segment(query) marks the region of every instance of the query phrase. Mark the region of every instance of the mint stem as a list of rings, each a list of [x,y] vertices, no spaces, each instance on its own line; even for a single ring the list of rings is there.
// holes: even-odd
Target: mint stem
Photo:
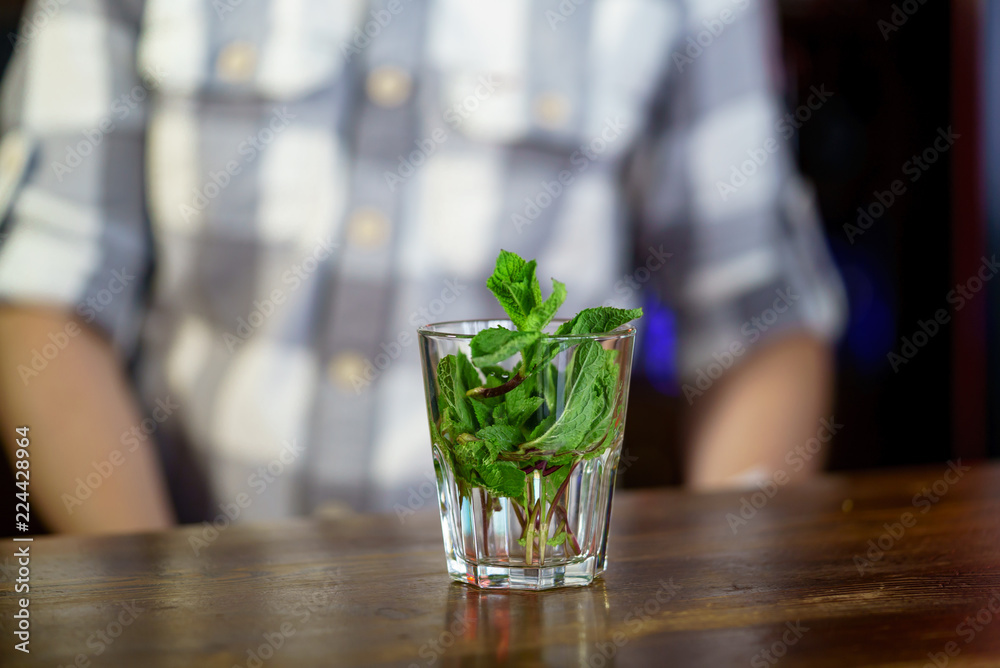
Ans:
[[[506,382],[498,386],[490,388],[483,386],[477,387],[467,391],[466,396],[473,398],[488,398],[500,396],[512,390],[522,383],[526,378],[519,371]]]
[[[483,522],[483,554],[488,556],[489,552],[489,530],[490,518],[492,507],[492,500],[489,494],[485,489],[481,489],[481,503]]]
[[[511,499],[511,505],[517,518],[521,528],[522,535],[524,531],[526,526],[526,521],[523,513],[520,506],[515,502]]]
[[[527,530],[525,536],[525,542],[526,552],[525,559],[526,565],[530,566],[533,560],[533,553],[534,531],[538,506],[537,502],[531,505],[531,510],[527,519]],[[526,476],[525,483],[525,498],[527,502],[531,496],[531,480],[532,476]]]
[[[579,544],[571,527],[568,521],[568,512],[564,507],[560,506],[557,510],[566,526],[566,532],[571,542],[576,554],[580,554],[581,550]]]
[[[573,462],[565,478],[558,489],[554,497],[547,516],[545,519],[545,525],[548,525],[557,506],[560,499],[564,493],[572,476],[572,472],[579,460]]]
[[[545,480],[541,478],[541,472],[537,469],[533,475],[539,483],[540,490],[539,501],[539,520],[546,519],[540,526],[539,537],[539,567],[543,566],[545,555],[548,536],[548,527],[552,512],[550,507],[548,515],[546,515],[545,506],[546,497],[545,488]]]

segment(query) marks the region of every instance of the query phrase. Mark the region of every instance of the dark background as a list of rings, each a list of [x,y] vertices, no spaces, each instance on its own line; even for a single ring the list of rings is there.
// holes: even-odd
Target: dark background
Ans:
[[[948,307],[945,297],[954,286],[952,208],[955,149],[949,150],[912,184],[902,165],[931,145],[939,130],[953,124],[952,4],[928,0],[898,29],[884,35],[878,21],[890,21],[894,2],[804,0],[780,2],[788,109],[804,103],[814,85],[834,94],[800,129],[796,138],[800,168],[815,188],[831,249],[843,276],[850,304],[849,325],[837,351],[838,385],[834,416],[844,426],[830,447],[828,468],[837,470],[938,462],[985,447],[985,425],[972,425],[982,442],[954,444],[953,406],[955,373],[952,326],[947,326],[895,373],[886,357],[890,351],[899,352],[903,336],[912,336],[919,320],[926,320],[938,309]],[[640,486],[680,482],[678,453],[662,449],[663,394],[670,395],[670,421],[677,441],[683,428],[680,417],[686,401],[677,389],[668,364],[655,358],[656,341],[647,335],[629,408],[626,446],[641,464],[625,470],[626,485]],[[843,225],[857,223],[858,207],[867,207],[898,178],[906,184],[906,190],[867,231],[850,242]],[[966,317],[985,306],[983,294],[964,309]],[[976,400],[985,400],[976,387],[963,388]],[[975,143],[976,138],[966,133],[958,142]]]
[[[973,102],[962,96],[963,45],[955,40],[955,3],[925,0],[900,28],[884,36],[878,21],[891,21],[893,2],[850,0],[784,0],[780,6],[788,108],[793,109],[807,100],[812,86],[823,87],[834,96],[805,122],[794,139],[802,171],[815,187],[830,244],[845,281],[850,303],[850,322],[838,350],[838,387],[834,416],[844,426],[830,448],[829,468],[834,470],[907,465],[987,454],[985,375],[976,376],[977,357],[985,347],[985,329],[978,329],[987,299],[981,294],[965,311],[964,338],[957,342],[955,324],[949,324],[895,374],[886,355],[899,350],[901,337],[910,335],[939,308],[948,308],[945,296],[959,277],[969,277],[975,270],[955,271],[957,227],[983,224],[956,213],[956,197],[966,197],[955,162],[964,153],[974,154],[978,139],[967,124],[956,128],[964,136],[913,184],[902,171],[905,162],[932,144],[939,130],[973,115]],[[647,296],[647,330],[637,359],[627,425],[623,481],[628,487],[679,483],[679,455],[675,445],[681,441],[684,404],[666,348],[671,338],[671,315]],[[905,181],[908,190],[852,245],[843,224],[856,223],[858,206],[868,207],[896,178]],[[0,0],[0,68],[7,64],[22,2]]]

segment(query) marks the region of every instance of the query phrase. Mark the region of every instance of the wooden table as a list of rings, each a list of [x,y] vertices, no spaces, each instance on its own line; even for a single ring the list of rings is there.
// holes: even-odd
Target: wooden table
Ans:
[[[329,666],[570,665],[605,666],[1000,666],[1000,465],[976,464],[967,471],[943,465],[917,470],[824,477],[806,489],[774,485],[766,493],[697,495],[675,490],[623,492],[615,500],[609,571],[592,586],[535,593],[484,592],[448,581],[436,511],[429,507],[401,521],[394,515],[308,519],[272,525],[227,528],[195,554],[191,537],[206,537],[201,527],[187,527],[160,534],[110,537],[46,537],[31,542],[31,655],[13,651],[11,570],[7,568],[2,602],[0,666]]]

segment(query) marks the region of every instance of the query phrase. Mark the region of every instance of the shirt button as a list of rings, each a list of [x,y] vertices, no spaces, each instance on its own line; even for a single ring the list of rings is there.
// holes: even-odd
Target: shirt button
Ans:
[[[347,240],[353,245],[365,248],[376,248],[385,244],[389,237],[389,221],[383,213],[376,209],[369,207],[361,207],[354,211],[349,220],[347,230]]]
[[[365,367],[364,359],[359,353],[352,351],[347,351],[338,354],[331,359],[328,366],[328,375],[331,382],[342,390],[357,392],[367,386],[368,382],[364,376]]]
[[[217,73],[222,79],[231,83],[237,83],[244,82],[250,79],[256,68],[257,54],[253,45],[246,42],[237,42],[228,43],[220,52],[216,62]]]
[[[392,66],[383,66],[373,70],[366,79],[366,92],[373,103],[385,108],[397,107],[408,99],[411,89],[411,80],[408,74],[400,68]]]
[[[538,95],[534,102],[534,113],[539,122],[547,126],[555,127],[564,125],[568,119],[569,113],[569,103],[566,97],[560,94],[551,92]]]

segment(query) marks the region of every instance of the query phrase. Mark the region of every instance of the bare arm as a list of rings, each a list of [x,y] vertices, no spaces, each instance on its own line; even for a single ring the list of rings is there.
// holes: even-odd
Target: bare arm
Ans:
[[[0,307],[0,426],[4,443],[12,447],[15,426],[30,427],[30,485],[32,506],[54,531],[84,533],[124,532],[161,529],[175,523],[162,476],[150,441],[141,442],[133,452],[121,443],[122,435],[142,420],[112,346],[100,334],[60,311],[40,308]],[[37,375],[29,374],[31,353],[52,343],[49,334],[76,332]],[[110,463],[112,471],[84,500],[86,488],[78,494],[79,482],[95,471],[94,464]]]
[[[803,333],[784,337],[757,350],[741,364],[736,367],[703,397],[704,404],[695,416],[687,469],[687,481],[694,489],[707,490],[751,486],[756,479],[771,479],[775,472],[782,470],[793,480],[801,480],[819,471],[826,456],[825,448],[805,459],[802,448],[820,432],[822,418],[829,418],[833,380],[832,352],[828,344],[809,334]],[[785,458],[798,447],[800,454],[794,456],[791,464]]]

